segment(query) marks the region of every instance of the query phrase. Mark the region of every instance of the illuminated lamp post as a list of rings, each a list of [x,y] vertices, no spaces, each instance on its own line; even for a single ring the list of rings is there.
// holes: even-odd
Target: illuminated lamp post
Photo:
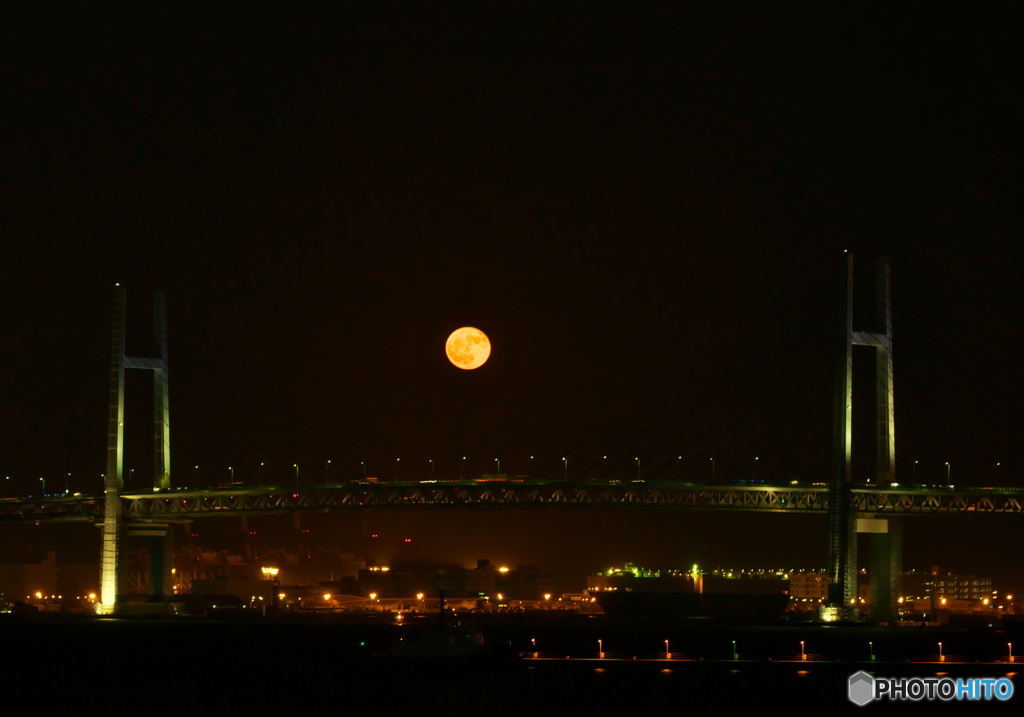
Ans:
[[[330,459],[327,459],[325,466],[325,485],[329,485],[329,469],[331,461]]]
[[[394,482],[397,482],[397,477],[398,465],[400,461],[400,458],[396,458],[395,468],[394,473]]]
[[[259,465],[257,477],[257,485],[260,486],[261,484],[262,472],[264,464],[262,461]]]
[[[753,479],[755,483],[757,479],[757,466],[759,458],[756,455],[754,458]]]
[[[640,461],[639,456],[635,458],[637,469],[637,479],[639,482],[640,478]]]
[[[496,458],[495,459],[497,466],[497,476],[500,476],[501,472],[500,467],[500,459]]]
[[[714,484],[715,480],[715,474],[716,470],[715,463],[715,459],[716,458],[712,457],[708,460],[710,460],[712,467],[712,481]]]
[[[234,482],[234,468],[231,466],[229,466],[230,482],[232,485]]]
[[[360,461],[360,464],[362,468],[362,477],[365,482],[366,476],[366,465],[365,461]]]
[[[295,473],[296,485],[300,484],[299,483],[299,467],[297,463],[292,465],[295,469]]]
[[[430,466],[431,476],[431,481],[435,480],[434,462],[432,459],[428,459],[428,462]]]
[[[42,495],[45,496],[45,489],[46,491],[45,484],[45,478],[40,476],[39,480],[41,481],[42,487]]]
[[[567,468],[568,464],[567,461],[567,457],[563,457],[564,469],[564,480],[568,481],[567,480]]]
[[[913,461],[912,474],[912,483],[916,483],[916,475],[917,467],[919,462],[920,461],[917,460]]]
[[[947,487],[951,487],[951,482],[950,478],[951,468],[950,462],[947,461],[945,464],[947,469]]]

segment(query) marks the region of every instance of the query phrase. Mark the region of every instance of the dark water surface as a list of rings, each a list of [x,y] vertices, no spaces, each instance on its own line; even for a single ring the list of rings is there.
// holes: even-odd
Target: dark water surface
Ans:
[[[526,715],[684,714],[696,709],[750,714],[858,712],[1019,714],[1019,694],[1007,703],[874,703],[858,708],[847,700],[847,678],[861,668],[882,676],[1003,676],[1016,673],[1020,663],[1006,663],[1008,635],[992,631],[799,627],[765,628],[623,626],[596,620],[492,620],[478,624],[490,652],[472,657],[404,659],[386,655],[397,637],[435,628],[436,618],[422,618],[409,625],[320,619],[271,621],[33,618],[4,617],[0,622],[3,679],[9,696],[3,714],[58,714],[110,709],[107,714],[178,715],[207,714]],[[938,662],[938,641],[948,661]],[[674,659],[665,660],[665,639]],[[739,659],[731,659],[734,639]],[[801,639],[808,659],[800,658]]]

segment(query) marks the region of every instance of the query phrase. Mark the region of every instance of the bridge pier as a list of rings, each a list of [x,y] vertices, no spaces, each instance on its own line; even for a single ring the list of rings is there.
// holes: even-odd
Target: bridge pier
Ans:
[[[173,536],[169,525],[156,523],[138,523],[126,525],[126,537],[139,537],[148,538],[147,545],[148,568],[147,581],[148,602],[163,602],[173,594]]]
[[[892,622],[898,619],[898,597],[902,591],[902,520],[898,518],[858,517],[857,522],[857,532],[870,534],[870,559],[868,572],[870,584],[870,614],[875,621]]]

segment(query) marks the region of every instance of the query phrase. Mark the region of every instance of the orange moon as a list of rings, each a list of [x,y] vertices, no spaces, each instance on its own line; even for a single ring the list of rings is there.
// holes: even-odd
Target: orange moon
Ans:
[[[475,327],[463,327],[455,330],[448,338],[445,345],[445,353],[452,364],[461,369],[468,370],[475,369],[483,365],[489,357],[491,350],[491,343],[485,333]]]

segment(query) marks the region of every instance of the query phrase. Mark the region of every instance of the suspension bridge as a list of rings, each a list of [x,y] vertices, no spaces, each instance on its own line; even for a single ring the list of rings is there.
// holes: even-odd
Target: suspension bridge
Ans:
[[[1024,489],[930,487],[902,487],[894,477],[895,454],[889,272],[887,261],[877,263],[875,332],[853,330],[853,256],[844,261],[841,282],[847,287],[839,336],[833,473],[812,485],[714,485],[677,481],[627,481],[583,476],[575,480],[521,480],[384,482],[356,481],[341,483],[175,488],[171,486],[167,343],[164,299],[155,297],[153,356],[132,358],[125,354],[125,291],[119,286],[115,289],[110,366],[107,460],[104,492],[32,496],[0,499],[0,525],[88,522],[102,527],[100,613],[116,611],[123,571],[120,544],[124,536],[144,536],[154,539],[150,591],[155,599],[172,593],[169,526],[202,518],[355,510],[377,507],[400,509],[471,509],[504,508],[563,509],[633,507],[828,515],[829,526],[830,610],[841,617],[856,594],[856,533],[872,533],[872,586],[881,619],[894,615],[902,564],[902,517],[983,513],[1024,513]],[[153,375],[155,472],[153,486],[144,490],[125,487],[123,463],[125,372],[129,368],[149,371]],[[852,348],[856,345],[873,347],[876,357],[876,480],[870,485],[853,483],[850,467],[852,440]]]

